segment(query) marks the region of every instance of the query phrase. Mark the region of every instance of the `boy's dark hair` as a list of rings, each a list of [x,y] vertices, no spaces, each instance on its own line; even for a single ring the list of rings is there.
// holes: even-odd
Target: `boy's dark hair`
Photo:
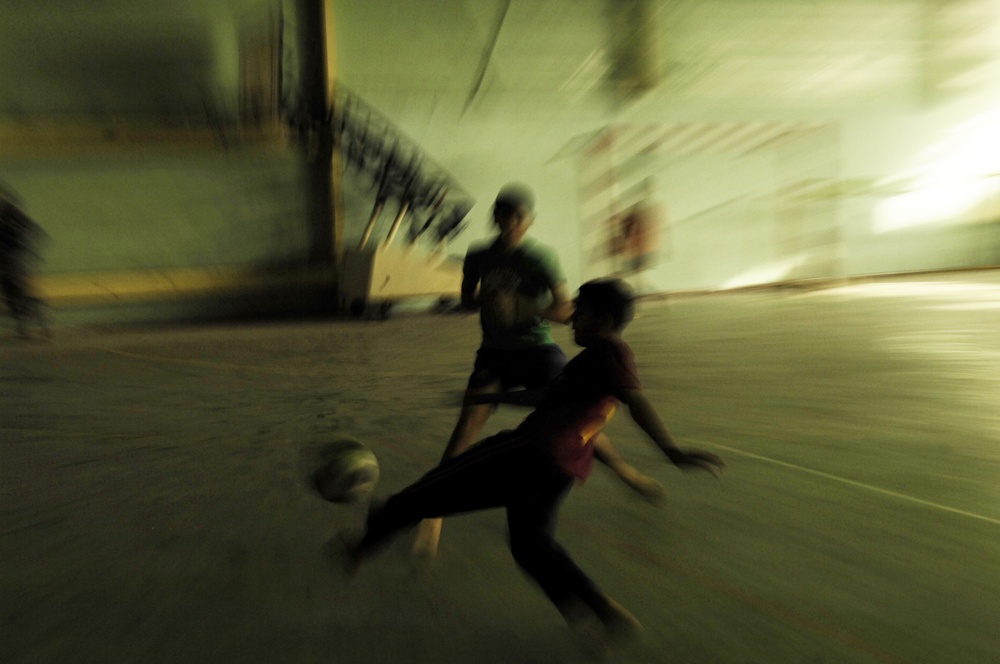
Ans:
[[[614,322],[616,330],[621,330],[632,320],[634,313],[634,296],[631,288],[623,280],[611,278],[604,278],[589,281],[580,286],[577,301],[584,302],[599,316],[609,315]]]
[[[534,196],[530,188],[523,183],[513,182],[504,186],[499,193],[494,203],[493,214],[494,221],[498,221],[514,216],[522,211],[533,212],[534,208]]]

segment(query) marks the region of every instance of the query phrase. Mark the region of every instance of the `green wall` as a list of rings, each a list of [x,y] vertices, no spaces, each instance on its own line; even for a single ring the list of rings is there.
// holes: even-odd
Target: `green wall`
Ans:
[[[230,265],[257,269],[303,261],[309,248],[302,169],[294,153],[257,155],[235,151],[184,156],[162,156],[78,157],[2,165],[3,178],[21,195],[28,213],[40,223],[51,238],[45,252],[44,273],[60,275],[118,270],[135,270]]]

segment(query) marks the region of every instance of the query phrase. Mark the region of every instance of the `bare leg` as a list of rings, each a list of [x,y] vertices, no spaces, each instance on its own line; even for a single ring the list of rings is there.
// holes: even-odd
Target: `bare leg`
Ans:
[[[481,388],[469,389],[466,393],[466,402],[463,406],[457,423],[442,457],[442,461],[458,456],[476,442],[482,429],[496,407],[491,404],[472,404],[470,398],[483,394],[491,394],[499,391],[499,383]],[[443,522],[442,518],[424,519],[419,525],[412,549],[414,553],[429,557],[436,556]]]
[[[494,394],[499,392],[499,385],[494,385],[483,388],[467,390],[466,402],[463,406],[457,423],[442,457],[442,461],[452,458],[460,454],[477,441],[483,427],[496,408],[495,404],[474,404],[470,402],[473,397],[485,394]]]

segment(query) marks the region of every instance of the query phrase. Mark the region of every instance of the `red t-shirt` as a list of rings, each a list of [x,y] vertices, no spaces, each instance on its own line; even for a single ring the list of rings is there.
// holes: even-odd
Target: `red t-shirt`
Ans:
[[[626,343],[617,337],[612,337],[600,341],[586,348],[569,362],[547,396],[517,429],[547,442],[555,463],[567,473],[583,480],[590,474],[593,461],[593,441],[613,415],[619,403],[617,396],[624,389],[635,389],[640,387],[632,351]]]

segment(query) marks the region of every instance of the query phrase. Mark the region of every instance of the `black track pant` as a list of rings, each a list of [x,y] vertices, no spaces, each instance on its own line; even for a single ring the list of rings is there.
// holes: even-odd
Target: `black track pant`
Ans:
[[[606,597],[553,539],[559,507],[573,484],[573,479],[554,464],[539,447],[538,441],[513,432],[504,432],[472,446],[468,451],[443,463],[372,511],[368,519],[367,530],[360,544],[362,553],[372,552],[400,531],[424,519],[500,507],[506,507],[512,555],[516,561],[538,584],[555,605],[565,614],[581,602],[602,619],[608,615],[608,602]]]

